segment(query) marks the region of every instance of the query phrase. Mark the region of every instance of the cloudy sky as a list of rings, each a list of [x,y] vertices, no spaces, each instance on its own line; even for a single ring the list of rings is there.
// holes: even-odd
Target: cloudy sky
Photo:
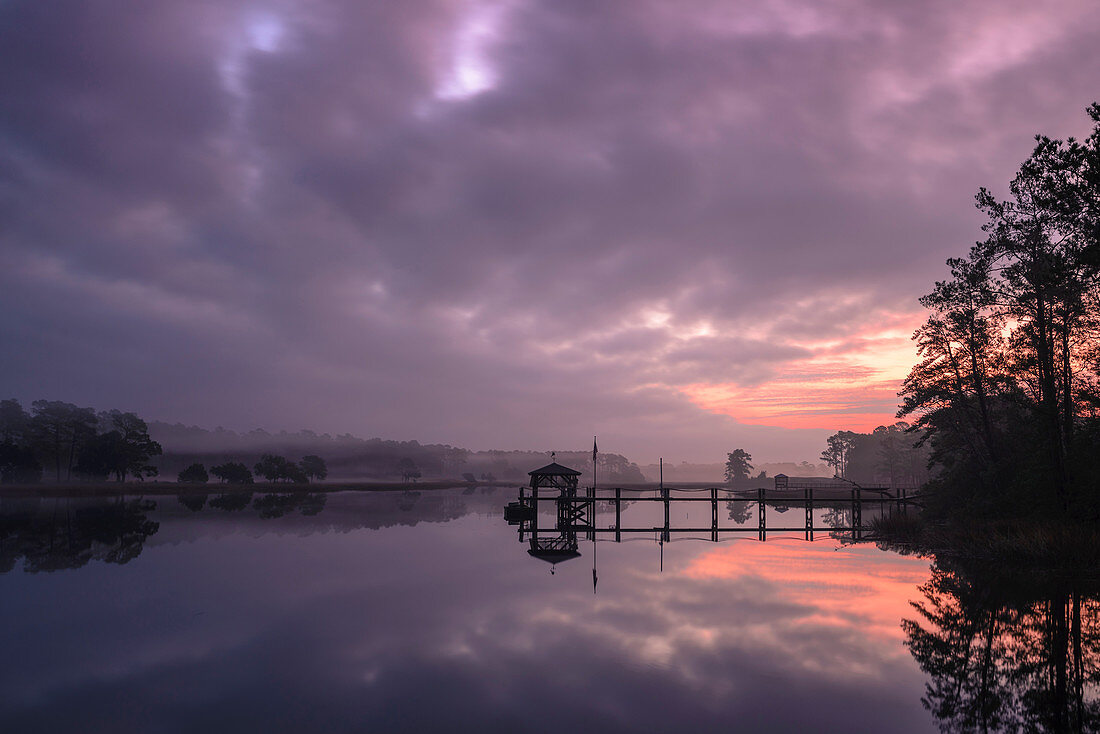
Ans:
[[[0,2],[0,393],[28,402],[40,397],[137,411],[146,418],[232,428],[309,429],[488,448],[582,448],[598,433],[601,447],[639,460],[716,461],[739,445],[759,459],[814,459],[829,432],[892,423],[898,385],[914,358],[908,335],[923,318],[916,300],[981,233],[971,197],[981,184],[1001,192],[1039,131],[1059,138],[1088,132],[1085,106],[1100,98],[1100,6],[1096,2],[797,0],[767,2],[605,0],[345,0],[49,2]]]

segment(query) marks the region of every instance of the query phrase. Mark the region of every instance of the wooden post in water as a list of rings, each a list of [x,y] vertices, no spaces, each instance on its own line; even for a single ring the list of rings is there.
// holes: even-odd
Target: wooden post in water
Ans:
[[[711,539],[713,542],[717,542],[719,533],[718,522],[718,492],[717,488],[713,488],[710,490],[711,498]]]
[[[670,540],[670,491],[662,487],[661,492],[663,500],[664,516],[664,524],[662,534],[663,537],[666,542]]]
[[[520,486],[519,500],[521,508],[525,506],[525,487]],[[521,521],[519,524],[519,539],[521,543],[524,541],[524,530],[527,523]]]
[[[585,489],[588,501],[587,506],[587,524],[589,528],[586,534],[588,539],[595,540],[595,526],[596,510],[595,487],[590,487]]]
[[[758,526],[759,540],[763,542],[766,538],[765,505],[765,489],[761,487],[762,488],[758,488]]]
[[[859,539],[862,537],[862,508],[861,489],[857,487],[853,491],[853,539]]]
[[[532,514],[531,527],[532,538],[537,538],[538,534],[538,523],[539,511],[538,502],[539,496],[537,483],[533,483],[531,496],[532,504],[534,511]]]
[[[814,538],[813,531],[813,490],[811,486],[807,486],[804,493],[805,499],[805,511],[806,533],[806,539],[812,542]]]
[[[621,488],[615,488],[615,542],[621,542]]]

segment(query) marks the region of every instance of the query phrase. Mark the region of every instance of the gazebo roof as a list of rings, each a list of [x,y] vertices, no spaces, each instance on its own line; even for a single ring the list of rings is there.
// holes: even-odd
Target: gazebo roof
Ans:
[[[529,472],[529,476],[580,476],[582,473],[554,462],[539,469]]]
[[[533,557],[550,563],[555,564],[576,558],[581,556],[581,553],[572,549],[545,549],[541,550],[528,550],[528,554]]]

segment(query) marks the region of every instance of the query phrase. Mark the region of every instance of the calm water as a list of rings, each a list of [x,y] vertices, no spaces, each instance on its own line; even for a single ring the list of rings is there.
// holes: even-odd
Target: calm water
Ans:
[[[819,535],[815,542],[772,536],[763,544],[751,536],[717,543],[677,536],[663,546],[652,536],[595,544],[598,584],[593,591],[593,544],[582,539],[579,557],[554,566],[530,556],[501,511],[515,493],[498,490],[254,497],[238,510],[230,499],[189,508],[172,497],[116,500],[2,500],[0,513],[0,732],[41,732],[729,731],[916,732],[970,730],[976,717],[1004,729],[1058,730],[1028,698],[1058,689],[1042,664],[1011,677],[1021,651],[1011,646],[1016,629],[1004,608],[973,606],[957,574],[923,560]],[[1040,628],[1052,609],[1071,623],[1077,613],[1077,656],[1070,655],[1069,697],[1086,711],[1096,701],[1096,607],[1092,598],[1069,595],[1069,607],[1047,599],[1006,603],[1038,639],[1063,639]],[[630,519],[645,523],[656,508],[632,506]]]

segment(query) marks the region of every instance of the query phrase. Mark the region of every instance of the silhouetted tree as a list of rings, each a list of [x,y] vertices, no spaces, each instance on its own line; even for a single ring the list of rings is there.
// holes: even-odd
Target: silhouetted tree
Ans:
[[[644,482],[645,478],[638,466],[622,455],[608,452],[598,453],[597,459],[599,463],[598,478],[600,482],[609,481],[626,483],[631,482]],[[502,466],[500,470],[502,475],[507,475],[507,468]],[[586,463],[590,463],[590,456]],[[559,462],[563,458],[559,456]]]
[[[222,482],[230,484],[253,484],[253,473],[242,463],[236,462],[227,462],[227,463],[211,467],[210,473],[222,480]]]
[[[203,464],[199,463],[194,463],[178,473],[177,481],[181,483],[206,484],[209,480],[209,476]]]
[[[327,477],[328,471],[325,461],[319,456],[315,455],[308,455],[303,457],[299,464],[302,472],[309,479],[323,480]]]
[[[821,460],[834,469],[835,476],[845,477],[847,472],[849,455],[855,444],[856,434],[850,431],[840,431],[827,438],[827,447],[820,456]]]
[[[33,417],[32,425],[35,441],[42,455],[54,468],[55,480],[60,483],[64,469],[65,478],[69,480],[80,446],[96,434],[97,417],[93,409],[79,407],[70,403],[58,401],[37,400],[32,403]]]
[[[1072,491],[1089,485],[1092,472],[1079,472],[1071,482],[1070,471],[1081,455],[1095,455],[1095,445],[1075,449],[1077,435],[1095,415],[1100,379],[1097,333],[1100,317],[1100,104],[1088,109],[1095,126],[1087,141],[1060,141],[1041,136],[1009,186],[1010,196],[1002,201],[983,188],[977,195],[978,208],[986,215],[985,239],[973,247],[968,257],[948,260],[952,278],[939,284],[921,302],[932,312],[915,336],[922,359],[903,384],[901,417],[913,415],[915,426],[933,446],[933,459],[947,470],[943,485],[978,495],[1007,494],[1015,484],[1026,482],[1028,499],[1047,486],[1063,510],[1070,507]]]
[[[297,463],[288,461],[285,468],[285,477],[287,481],[299,484],[307,484],[309,479]]]
[[[42,475],[42,468],[34,453],[32,445],[34,437],[32,420],[16,399],[0,400],[0,483],[8,484],[17,483],[33,483],[39,481]]]
[[[269,454],[263,454],[259,462],[255,463],[254,470],[255,474],[263,477],[269,481],[274,482],[287,477],[287,466],[288,462],[285,457]]]
[[[41,480],[42,474],[42,468],[31,449],[11,442],[2,442],[0,446],[0,484],[14,484],[35,483]]]
[[[402,457],[397,464],[397,471],[405,482],[413,479],[420,478],[421,474],[415,462],[410,457]]]
[[[146,423],[133,413],[124,413],[114,410],[100,414],[100,423],[112,429],[88,440],[82,449],[76,468],[77,472],[91,478],[104,478],[112,475],[121,483],[128,474],[140,479],[144,476],[155,476],[156,469],[148,463],[151,458],[162,453],[161,445],[149,437]]]
[[[0,400],[0,443],[27,446],[32,438],[31,431],[32,420],[30,415],[24,410],[18,400],[12,399]]]
[[[742,449],[738,448],[727,455],[727,461],[725,467],[725,478],[726,482],[731,484],[748,479],[753,468],[750,455]]]
[[[288,461],[285,457],[271,454],[264,454],[254,468],[256,474],[262,476],[272,482],[284,481],[298,483],[308,483],[307,477],[296,463]]]

